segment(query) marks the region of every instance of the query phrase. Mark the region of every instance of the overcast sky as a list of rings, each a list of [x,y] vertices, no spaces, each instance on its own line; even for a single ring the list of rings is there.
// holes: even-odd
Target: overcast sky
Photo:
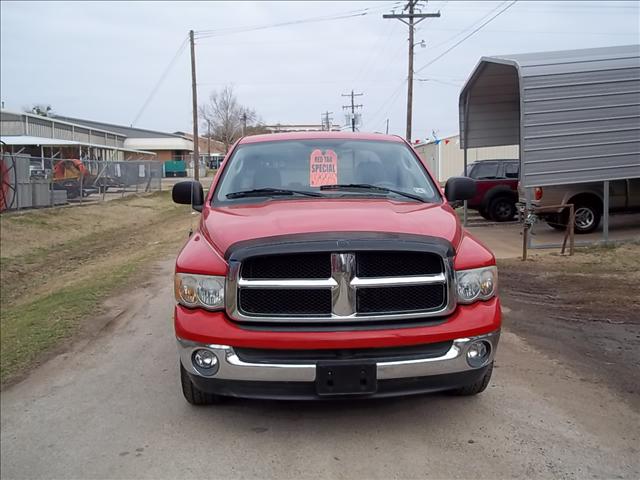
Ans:
[[[363,131],[384,131],[386,118],[390,120],[390,132],[404,135],[406,95],[408,28],[397,20],[382,20],[382,15],[401,2],[138,2],[25,2],[1,1],[1,97],[6,109],[19,110],[34,103],[50,103],[58,114],[128,125],[132,123],[190,30],[207,31],[277,23],[343,14],[369,8],[367,15],[251,31],[221,34],[196,40],[199,101],[205,102],[211,90],[233,84],[240,102],[255,109],[265,123],[319,123],[321,111],[332,111],[335,122],[345,124],[341,106],[348,101],[340,95],[353,89],[364,94],[357,102],[363,104]],[[460,88],[481,56],[486,55],[583,48],[640,43],[640,2],[518,2],[466,41],[417,74],[414,92],[414,138],[427,139],[433,130],[442,135],[457,133],[457,102]],[[424,11],[441,11],[441,18],[424,20],[417,28],[416,42],[424,40],[427,48],[416,47],[415,63],[416,70],[440,54],[511,2],[476,2],[430,1]],[[168,131],[191,129],[190,69],[188,48],[184,48],[135,126]]]

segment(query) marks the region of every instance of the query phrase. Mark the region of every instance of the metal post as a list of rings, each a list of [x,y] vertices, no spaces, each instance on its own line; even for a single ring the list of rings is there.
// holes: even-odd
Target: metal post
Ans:
[[[207,150],[208,148],[207,155],[207,168],[210,164],[211,160],[211,123],[209,119],[207,119],[207,127],[208,125],[207,132]]]
[[[524,220],[525,224],[527,222],[527,218],[532,211],[532,188],[525,188],[525,203]],[[527,247],[532,248],[531,236],[528,236],[527,241]]]
[[[570,229],[570,251],[569,256],[573,256],[574,252],[575,240],[574,242],[575,230],[575,205],[571,203],[570,208],[570,217],[569,215],[570,223],[569,221]]]
[[[465,141],[464,152],[464,176],[466,177],[468,173],[468,150]],[[467,226],[468,204],[467,200],[464,200],[463,205],[463,226],[465,227]],[[465,132],[466,132],[466,128],[465,127]],[[466,137],[466,133],[465,134]]]
[[[573,229],[574,223],[574,206],[572,203],[568,206],[569,210],[569,220],[566,226],[561,250],[561,254],[564,255],[568,239],[571,238],[570,245],[570,255],[574,254],[573,253],[573,235],[572,235],[574,228]]]
[[[191,58],[192,91],[192,104],[193,126],[193,146],[194,180],[199,181],[199,145],[198,122],[197,84],[196,81],[196,66],[195,49],[194,32],[192,29],[189,33]]]
[[[15,184],[14,199],[16,202],[16,209],[19,210],[22,204],[21,199],[21,190],[20,186],[21,182],[18,179],[17,168],[18,170],[18,163],[21,159],[14,157],[13,156],[14,167],[13,165],[14,171]]]
[[[463,120],[463,135],[461,139],[459,139],[463,142],[464,154],[464,177],[468,176],[468,129],[469,131],[468,118],[469,94],[468,91],[465,95],[465,104]],[[463,226],[466,227],[467,225],[467,200],[465,200],[464,203],[463,222]]]
[[[56,155],[54,153],[53,147],[50,147],[50,151],[51,157],[49,163],[50,168],[50,172],[48,176],[50,193],[50,206],[53,207],[55,202],[54,201],[54,181],[53,177],[54,173],[54,159]]]
[[[609,239],[609,181],[604,181],[603,206],[603,240],[606,245]]]

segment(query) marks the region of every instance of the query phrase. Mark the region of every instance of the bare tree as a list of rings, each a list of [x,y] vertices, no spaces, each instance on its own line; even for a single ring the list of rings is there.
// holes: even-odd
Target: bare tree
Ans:
[[[199,111],[201,120],[203,118],[203,130],[213,138],[221,142],[225,145],[226,151],[240,136],[251,134],[260,129],[258,118],[254,110],[241,105],[238,101],[232,86],[226,86],[219,91],[213,91],[210,95],[208,103],[200,106]]]

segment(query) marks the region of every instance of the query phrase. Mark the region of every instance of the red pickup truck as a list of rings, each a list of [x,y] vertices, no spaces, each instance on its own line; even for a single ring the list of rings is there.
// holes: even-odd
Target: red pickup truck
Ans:
[[[189,205],[201,213],[199,225],[178,255],[175,272],[175,331],[178,342],[182,388],[186,401],[196,405],[215,404],[224,396],[278,399],[370,398],[443,391],[469,396],[484,391],[490,379],[501,327],[501,311],[497,291],[497,273],[494,255],[463,228],[447,200],[471,199],[475,192],[475,180],[463,177],[450,178],[443,192],[411,146],[399,137],[373,134],[317,132],[250,136],[235,143],[205,196],[199,182],[187,181],[174,185],[173,201]]]

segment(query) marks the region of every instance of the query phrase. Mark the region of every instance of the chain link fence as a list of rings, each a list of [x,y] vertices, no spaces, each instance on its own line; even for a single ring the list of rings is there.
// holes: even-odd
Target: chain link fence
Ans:
[[[27,155],[3,153],[0,165],[0,211],[48,207],[72,203],[95,202],[106,201],[132,194],[158,191],[162,189],[163,166],[161,162],[153,161],[107,161],[32,157]]]

